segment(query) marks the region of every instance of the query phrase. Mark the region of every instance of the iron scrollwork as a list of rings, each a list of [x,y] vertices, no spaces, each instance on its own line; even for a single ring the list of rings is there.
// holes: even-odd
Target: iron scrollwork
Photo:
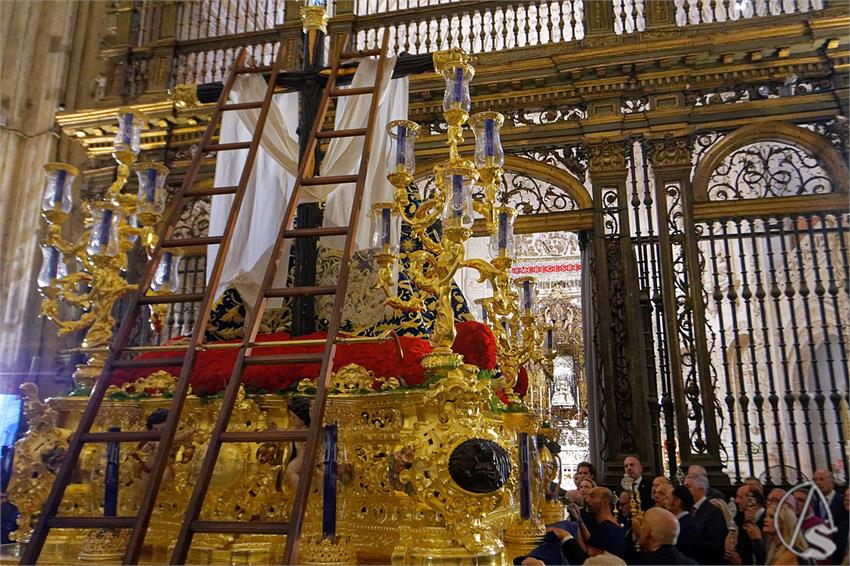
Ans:
[[[708,448],[704,430],[704,412],[699,384],[699,372],[697,362],[697,350],[694,337],[693,305],[690,296],[690,285],[688,279],[684,233],[684,217],[681,188],[678,184],[671,183],[665,187],[667,212],[667,229],[669,233],[673,256],[672,268],[677,322],[676,326],[681,354],[682,375],[684,386],[684,393],[687,404],[687,418],[692,424],[688,433],[692,451],[697,454],[705,454]]]
[[[708,196],[712,200],[750,199],[757,198],[828,193],[832,191],[832,183],[820,162],[816,157],[797,147],[778,142],[752,143],[729,154],[712,174],[709,180]]]

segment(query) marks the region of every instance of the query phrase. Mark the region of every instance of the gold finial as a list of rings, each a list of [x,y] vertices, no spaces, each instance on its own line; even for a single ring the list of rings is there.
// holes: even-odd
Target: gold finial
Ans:
[[[302,27],[305,34],[311,31],[320,31],[326,34],[328,18],[325,6],[319,5],[303,5],[300,10],[300,14],[302,22]]]
[[[193,84],[179,84],[175,86],[171,96],[172,101],[179,110],[184,110],[198,107],[202,105],[197,96],[197,85]]]

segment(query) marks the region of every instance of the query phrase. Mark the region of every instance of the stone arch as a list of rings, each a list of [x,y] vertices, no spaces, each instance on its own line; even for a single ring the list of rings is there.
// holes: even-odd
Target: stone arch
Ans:
[[[548,164],[526,158],[506,154],[503,168],[507,171],[521,173],[537,179],[545,181],[562,188],[569,194],[579,209],[593,209],[592,199],[590,194],[580,180],[570,173]],[[431,173],[433,166],[442,161],[442,159],[432,159],[418,163],[414,175],[414,180],[419,180]]]
[[[705,202],[709,200],[709,179],[726,157],[742,147],[758,142],[781,142],[797,147],[816,157],[828,175],[833,185],[833,192],[848,192],[848,169],[839,152],[820,135],[804,128],[781,122],[770,122],[759,124],[754,124],[743,127],[731,133],[713,147],[709,149],[696,166],[693,182],[694,201]]]

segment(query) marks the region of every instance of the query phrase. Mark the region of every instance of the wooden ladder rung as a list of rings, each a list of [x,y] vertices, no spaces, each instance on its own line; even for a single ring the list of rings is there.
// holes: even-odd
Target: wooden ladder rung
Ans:
[[[180,303],[193,302],[199,302],[203,300],[205,295],[202,293],[192,293],[188,294],[164,295],[147,295],[139,298],[138,303],[143,305]]]
[[[300,180],[300,184],[303,186],[317,186],[350,183],[356,183],[359,177],[358,175],[354,174],[352,175],[343,175],[305,178]]]
[[[227,151],[247,149],[251,147],[252,141],[245,141],[243,142],[219,143],[209,144],[200,150],[206,152],[211,151]]]
[[[221,111],[233,111],[247,109],[258,109],[262,107],[264,101],[255,101],[257,102],[252,102],[230,103],[226,104],[221,107]]]
[[[81,435],[81,441],[87,443],[124,442],[160,441],[161,436],[159,432],[149,431],[130,431],[122,432],[104,432],[86,433]]]
[[[364,136],[366,135],[366,128],[355,128],[357,129],[337,130],[331,130],[318,132],[316,135],[316,139],[326,139],[347,137]]]
[[[281,298],[295,296],[307,296],[330,295],[335,293],[337,289],[335,286],[305,286],[301,287],[273,288],[266,291],[266,297],[271,298]]]
[[[172,239],[162,240],[161,244],[161,248],[188,247],[195,246],[212,245],[220,244],[222,240],[222,236],[207,236],[205,237],[186,238],[178,239]]]
[[[289,523],[263,522],[257,521],[249,522],[227,521],[195,521],[191,523],[191,530],[195,533],[221,533],[225,534],[229,533],[250,534],[287,534],[290,528]]]
[[[238,443],[236,442],[248,443],[271,442],[302,441],[306,441],[308,434],[308,429],[300,429],[298,430],[283,430],[261,431],[245,431],[223,432],[218,438],[223,442]]]
[[[182,357],[178,358],[139,358],[127,360],[117,360],[112,363],[112,368],[135,368],[158,367],[173,367],[182,366],[184,359],[185,358]]]
[[[134,527],[136,517],[85,517],[55,516],[48,519],[48,525],[50,528],[97,529],[120,528],[125,529]]]
[[[381,54],[381,49],[372,49],[370,50],[366,50],[351,52],[344,52],[340,54],[340,59],[348,59],[363,58],[373,56],[377,56]]]
[[[306,352],[304,353],[249,356],[244,358],[244,365],[274,365],[300,363],[315,363],[323,361],[323,352],[318,352],[312,353]]]
[[[194,188],[186,190],[183,194],[184,197],[200,197],[222,195],[235,194],[238,189],[238,186],[229,186],[225,187]]]
[[[364,87],[334,88],[330,90],[329,95],[331,97],[354,96],[374,93],[375,88],[373,85],[368,87]]]
[[[234,70],[235,74],[249,74],[264,73],[268,73],[272,71],[272,66],[266,65],[261,66],[247,67],[239,67]]]
[[[343,226],[339,227],[325,227],[305,228],[286,230],[284,234],[284,238],[324,237],[325,236],[342,236],[347,235],[349,231],[348,227]]]

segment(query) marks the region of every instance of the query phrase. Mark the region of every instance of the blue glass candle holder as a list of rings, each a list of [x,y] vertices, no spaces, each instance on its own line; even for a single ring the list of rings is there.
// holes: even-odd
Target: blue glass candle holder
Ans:
[[[390,253],[394,254],[398,253],[400,234],[400,218],[398,214],[394,203],[376,203],[372,205],[371,214],[371,231],[372,235],[371,248],[379,250],[384,253]]]
[[[446,196],[446,203],[443,214],[443,221],[446,227],[463,227],[468,228],[472,226],[474,216],[472,192],[472,187],[476,177],[467,167],[455,167],[444,170],[444,189]]]
[[[119,239],[118,230],[120,215],[113,207],[100,205],[92,207],[92,224],[87,251],[90,256],[115,256],[119,250]]]
[[[166,251],[163,253],[151,284],[151,288],[155,291],[177,291],[179,283],[179,266],[182,256],[177,253]]]
[[[145,123],[144,115],[128,107],[121,107],[118,112],[118,127],[114,141],[113,148],[115,153],[130,153],[136,155],[140,152],[141,140],[141,131]]]
[[[137,164],[133,167],[138,177],[138,187],[136,207],[136,214],[140,222],[144,225],[150,225],[155,224],[164,210],[166,202],[165,182],[169,172],[169,168],[157,163],[146,162]]]
[[[477,168],[492,167],[502,167],[504,163],[504,154],[500,137],[500,131],[504,121],[503,115],[497,112],[486,111],[474,114],[470,117],[469,122],[475,136],[476,143],[475,148],[475,163]]]
[[[75,179],[79,174],[79,170],[74,166],[63,163],[47,163],[43,168],[45,173],[46,183],[42,197],[42,213],[50,223],[63,223],[73,207],[72,186]]]
[[[387,123],[387,132],[391,140],[387,170],[387,174],[391,175],[395,173],[403,173],[413,176],[416,167],[415,158],[415,142],[420,132],[420,126],[414,122],[407,120],[396,120]]]
[[[43,289],[49,288],[54,286],[57,280],[67,276],[67,266],[64,261],[61,251],[53,245],[40,245],[43,258],[41,268],[38,275],[37,282],[39,287]]]
[[[536,312],[536,280],[532,277],[521,277],[514,280],[519,290],[520,310],[522,316],[534,316]]]
[[[468,113],[471,107],[471,101],[469,85],[474,75],[474,69],[469,65],[462,65],[460,64],[447,67],[441,70],[446,83],[443,105],[444,113],[453,110],[461,110]]]
[[[490,237],[490,250],[492,257],[499,257],[506,258],[513,257],[515,250],[514,226],[517,213],[514,208],[506,206],[501,206],[496,209],[496,226],[495,230]]]

